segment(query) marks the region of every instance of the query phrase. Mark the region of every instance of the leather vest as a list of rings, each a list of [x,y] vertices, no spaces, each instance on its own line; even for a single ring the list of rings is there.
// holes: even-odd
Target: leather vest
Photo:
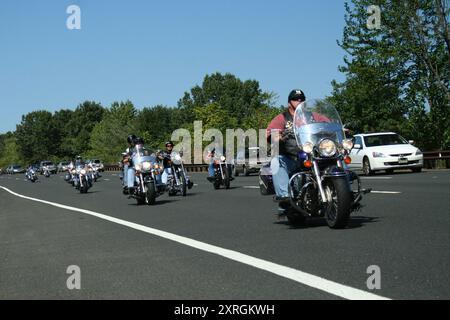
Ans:
[[[295,137],[293,129],[293,117],[288,110],[282,114],[284,115],[285,123],[284,132],[289,132],[289,133],[285,141],[280,141],[280,154],[289,156],[297,158],[298,153],[302,150],[298,147]]]

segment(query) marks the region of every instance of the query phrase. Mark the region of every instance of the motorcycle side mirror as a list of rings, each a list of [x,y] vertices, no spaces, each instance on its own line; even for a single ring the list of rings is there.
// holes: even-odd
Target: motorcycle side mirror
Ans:
[[[413,140],[409,140],[408,143],[412,145],[414,145],[415,141]]]

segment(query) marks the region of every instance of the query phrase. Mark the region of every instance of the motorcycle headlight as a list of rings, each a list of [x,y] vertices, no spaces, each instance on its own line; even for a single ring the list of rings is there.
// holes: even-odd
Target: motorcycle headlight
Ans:
[[[82,175],[86,175],[86,171],[87,170],[83,169],[80,171]]]
[[[143,171],[148,171],[150,170],[152,166],[150,162],[146,161],[142,163],[142,167]]]
[[[336,145],[332,140],[328,139],[325,139],[321,141],[319,145],[319,151],[322,156],[326,157],[330,157],[334,155],[335,155],[337,150]]]
[[[313,151],[314,145],[310,142],[306,142],[308,143],[303,144],[302,148],[304,152],[309,154],[310,153]]]
[[[76,170],[74,168],[71,172],[72,174],[76,174]]]
[[[226,159],[226,157],[225,156],[221,156],[220,159],[223,163]]]
[[[142,164],[136,164],[135,167],[136,172],[137,171],[141,171],[142,169]]]
[[[346,140],[343,140],[342,144],[345,150],[349,151],[352,150],[353,146],[353,141],[349,139],[344,139]]]

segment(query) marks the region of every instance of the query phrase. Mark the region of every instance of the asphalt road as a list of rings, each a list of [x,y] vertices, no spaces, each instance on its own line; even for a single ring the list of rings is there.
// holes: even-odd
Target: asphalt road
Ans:
[[[322,219],[316,220],[301,228],[295,228],[275,217],[276,205],[270,196],[260,196],[256,176],[237,177],[230,190],[214,190],[204,174],[191,174],[195,185],[186,198],[161,196],[155,206],[137,206],[134,200],[122,195],[118,176],[107,173],[87,194],[79,194],[59,176],[42,177],[34,184],[24,181],[24,175],[0,176],[0,186],[18,194],[16,196],[0,187],[0,299],[270,299],[343,299],[349,297],[339,293],[342,288],[357,289],[349,296],[362,299],[364,292],[391,299],[450,299],[450,171],[428,171],[420,174],[402,173],[390,175],[378,175],[363,180],[364,187],[371,187],[376,192],[364,197],[362,210],[352,216],[349,228],[342,230],[330,230]],[[77,265],[81,271],[81,290],[67,289],[67,267]],[[367,288],[368,266],[380,267],[381,290]],[[66,208],[55,207],[53,203],[70,206]],[[22,198],[18,195],[30,197],[35,200]],[[44,204],[36,199],[49,201]]]

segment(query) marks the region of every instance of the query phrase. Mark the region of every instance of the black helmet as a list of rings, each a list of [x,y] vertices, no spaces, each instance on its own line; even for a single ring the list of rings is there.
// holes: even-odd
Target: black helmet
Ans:
[[[139,137],[138,137],[134,139],[134,142],[136,145],[140,144],[138,145],[143,145],[145,143],[143,138]]]
[[[133,134],[131,136],[130,134],[127,138],[127,142],[130,144],[132,144],[137,137]]]
[[[172,141],[167,141],[165,144],[166,148],[168,145],[172,145],[173,148],[174,144]]]
[[[296,89],[291,91],[288,98],[288,102],[293,101],[298,101],[300,100],[305,101],[306,99],[306,98],[302,90],[298,89]]]

